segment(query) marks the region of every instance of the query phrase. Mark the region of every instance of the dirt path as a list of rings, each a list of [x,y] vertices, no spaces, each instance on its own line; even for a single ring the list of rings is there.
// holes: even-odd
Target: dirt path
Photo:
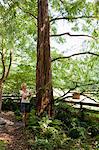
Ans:
[[[3,111],[0,115],[0,117],[4,119],[6,123],[6,125],[2,125],[2,127],[0,127],[0,140],[5,141],[3,142],[7,143],[6,150],[30,150],[30,149],[27,142],[28,140],[27,141],[27,136],[26,131],[21,122],[19,123],[20,122],[16,122],[13,112],[9,112],[5,113]]]

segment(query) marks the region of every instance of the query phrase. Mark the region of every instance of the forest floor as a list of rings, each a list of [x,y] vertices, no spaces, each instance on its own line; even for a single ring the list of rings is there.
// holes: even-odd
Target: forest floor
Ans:
[[[7,123],[4,125],[0,125],[0,150],[29,150],[33,149],[34,143],[35,143],[34,138],[35,136],[32,134],[35,132],[31,132],[28,127],[24,127],[22,122],[21,121],[17,121],[17,119],[14,113],[10,111],[11,112],[3,112],[0,114],[0,118],[4,120]],[[79,150],[85,150],[81,147],[87,147],[84,149],[93,150],[99,150],[99,138],[97,133],[96,132],[99,132],[99,130],[96,130],[96,129],[99,129],[99,127],[97,123],[99,122],[99,113],[90,112],[89,114],[87,111],[86,116],[86,122],[82,121],[81,123],[84,123],[81,125],[85,125],[82,130],[82,128],[83,127],[79,126],[79,129],[81,129],[81,131],[80,133],[84,133],[82,134],[84,137],[82,141],[80,138],[80,136],[78,139],[74,139],[67,142],[69,142],[67,146],[66,144],[66,150],[68,145],[68,150],[73,150],[72,149],[72,147],[77,147],[78,149]],[[90,127],[94,130],[96,135],[93,136],[95,137],[91,137],[89,134],[83,134],[86,132],[81,132],[83,131],[89,132],[88,131],[86,128],[87,128],[87,124],[88,124],[89,127],[88,128]],[[57,139],[59,140],[56,135],[55,140]],[[42,138],[43,142],[45,140],[47,140]],[[71,116],[74,117],[75,120],[75,116]],[[39,150],[40,148],[39,146],[39,148],[37,147]],[[92,122],[89,121],[93,120],[92,121]],[[53,143],[52,141],[51,145]],[[94,132],[92,132],[93,133],[94,135]],[[42,135],[37,135],[40,136]],[[43,145],[38,145],[41,146]],[[92,128],[93,126],[94,128]],[[73,129],[72,127],[71,129]],[[57,144],[56,145],[57,147]],[[69,148],[70,146],[70,149]]]
[[[13,112],[2,112],[0,115],[1,119],[2,117],[6,123],[5,125],[2,125],[2,128],[0,125],[0,142],[1,140],[4,144],[5,142],[5,150],[30,150],[28,143],[27,144],[28,139],[27,139],[28,137],[26,131],[26,130],[22,124],[22,122],[17,122],[15,118],[15,116]]]

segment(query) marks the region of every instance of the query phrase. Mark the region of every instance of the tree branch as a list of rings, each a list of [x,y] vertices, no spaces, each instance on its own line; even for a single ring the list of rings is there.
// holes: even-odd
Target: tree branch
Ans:
[[[66,17],[57,17],[59,18],[55,17],[57,18],[53,18],[49,21],[51,22],[59,20],[70,20],[83,19],[96,19],[98,17],[94,16],[81,16],[75,17],[70,16]]]
[[[70,97],[73,97],[71,96],[65,96],[69,93],[73,93],[71,91],[75,90],[77,87],[88,86],[98,84],[99,82],[93,83],[95,82],[86,84],[78,85],[77,81],[76,83],[75,81],[76,84],[74,88],[71,88],[65,93],[61,96],[55,99],[56,102],[56,100],[60,101]],[[81,92],[80,94],[85,96],[88,98],[92,99],[93,101],[94,99],[91,98],[87,95],[86,94],[88,93],[86,92],[82,91],[84,92]],[[94,92],[97,93],[99,92]],[[88,94],[90,94],[89,92]],[[91,94],[93,94],[92,92]]]
[[[91,55],[98,56],[99,58],[99,54],[98,54],[91,52],[87,51],[89,52],[84,52],[73,54],[69,56],[58,57],[51,60],[51,62],[62,59],[67,59],[75,56],[82,55],[90,54]]]
[[[37,17],[32,14],[32,13],[22,9],[19,5],[18,7],[26,13],[27,13],[31,16],[37,20]]]
[[[75,34],[71,34],[68,32],[63,33],[54,35],[49,35],[52,37],[62,36],[66,35],[73,36],[77,36],[75,37],[80,36],[89,37],[95,39],[95,38],[89,35],[79,34],[81,35]]]
[[[3,80],[5,76],[5,59],[4,61],[5,55],[5,49],[2,48],[2,52],[0,53],[1,55],[2,66],[3,66],[2,76],[0,80],[0,81],[4,81]]]
[[[37,17],[32,14],[31,12],[25,11],[24,12],[29,14],[29,15],[33,17],[37,20]]]
[[[3,81],[4,83],[7,77],[8,77],[11,66],[12,60],[12,50],[10,50],[10,60],[8,68],[6,74],[5,72],[5,77]]]
[[[90,99],[94,101],[94,102],[98,102],[96,100],[87,95],[83,93],[81,94],[84,96],[85,96]]]
[[[60,100],[64,99],[65,96],[69,93],[71,92],[69,91],[75,90],[78,86],[76,83],[75,87],[70,89],[65,93],[61,96],[53,100],[57,101],[55,100]]]

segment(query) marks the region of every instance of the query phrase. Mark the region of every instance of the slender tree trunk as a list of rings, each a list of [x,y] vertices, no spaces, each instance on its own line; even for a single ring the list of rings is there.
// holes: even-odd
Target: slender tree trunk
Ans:
[[[3,42],[3,38],[2,41],[2,52],[0,54],[1,54],[2,68],[3,66],[2,73],[2,77],[0,79],[0,111],[1,113],[2,103],[2,97],[3,85],[9,74],[11,66],[12,60],[12,48],[10,51],[10,59],[8,68],[6,68],[5,61],[5,53],[6,49],[3,47],[4,43]]]
[[[2,103],[2,90],[3,86],[2,88],[3,84],[0,80],[0,111],[1,113]]]
[[[52,84],[52,80],[51,65],[50,48],[50,38],[49,33],[50,29],[48,13],[48,0],[38,0],[38,33],[37,50],[37,59],[36,76],[36,81],[37,103],[37,110],[39,115],[41,109],[42,103],[42,97],[43,99],[46,92],[46,90],[48,90],[48,94],[47,96],[49,99],[48,105],[45,106],[49,108],[49,114],[51,117],[52,113],[53,96]]]

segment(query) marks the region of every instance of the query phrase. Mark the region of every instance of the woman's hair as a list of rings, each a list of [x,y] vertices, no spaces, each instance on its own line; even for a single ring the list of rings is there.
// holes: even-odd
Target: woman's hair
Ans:
[[[22,88],[26,87],[26,83],[22,83],[21,85],[21,89],[24,89]]]

